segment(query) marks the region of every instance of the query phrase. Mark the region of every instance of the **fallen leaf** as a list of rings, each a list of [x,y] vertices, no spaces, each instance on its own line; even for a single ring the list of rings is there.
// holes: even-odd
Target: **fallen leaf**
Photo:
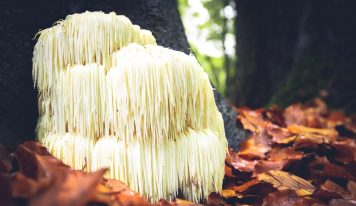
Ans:
[[[15,205],[15,201],[12,195],[11,188],[11,176],[8,174],[1,174],[0,172],[0,205],[7,205],[12,206],[10,205]]]
[[[286,128],[283,128],[275,124],[270,121],[264,119],[263,115],[264,111],[265,110],[261,109],[254,111],[246,108],[242,108],[238,110],[240,115],[238,115],[238,118],[241,122],[244,128],[244,129],[249,130],[256,134],[259,134],[264,133],[270,135],[272,138],[273,142],[281,143],[282,144],[286,144],[294,140],[294,138]]]
[[[152,204],[148,202],[148,200],[144,198],[140,195],[129,188],[122,182],[118,180],[112,179],[105,179],[100,183],[102,184],[97,185],[96,190],[94,194],[89,201],[93,202],[104,203],[102,204],[112,205],[114,204],[132,206],[146,205],[150,205]],[[173,203],[165,200],[163,200],[159,202],[162,205],[174,205]]]
[[[197,204],[193,202],[177,198],[172,202],[176,204],[174,205],[181,206],[190,206],[199,205],[201,204]]]
[[[297,194],[296,193],[294,190],[285,190],[281,191],[277,191],[273,193],[268,194],[263,200],[263,206],[301,206],[305,205],[304,200],[304,198],[303,198]]]
[[[257,159],[261,159],[265,157],[265,153],[267,153],[271,148],[270,143],[271,145],[271,141],[267,135],[268,134],[262,133],[258,133],[260,134],[254,134],[243,142],[241,144],[240,149],[238,153],[239,156],[245,159],[251,159],[249,160]]]
[[[283,111],[280,109],[275,105],[272,106],[264,111],[263,113],[267,120],[274,124],[279,126],[280,127],[285,127],[285,120],[283,115]]]
[[[349,177],[347,170],[344,167],[340,166],[330,163],[326,164],[325,164],[322,172],[321,175],[332,177],[344,178],[345,179]]]
[[[259,175],[257,176],[258,180],[270,183],[277,189],[279,190],[283,190],[290,189],[296,191],[297,194],[301,196],[310,195],[314,192],[315,188],[312,184],[305,180],[299,177],[283,171],[275,171],[271,170],[267,172]]]
[[[237,197],[240,198],[242,197],[242,195],[237,193],[233,190],[229,189],[224,189],[220,192],[220,196],[221,195],[225,198]]]
[[[339,111],[330,111],[327,118],[327,128],[334,128],[338,125],[344,124],[345,123],[349,121],[349,119],[343,112]]]
[[[323,129],[308,127],[297,125],[291,125],[287,127],[288,130],[293,133],[300,134],[311,133],[318,134],[326,136],[337,136],[337,132],[333,129]]]
[[[344,125],[346,126],[345,127],[349,130],[353,132],[353,134],[356,134],[356,115],[355,115],[353,116],[352,116],[350,121]]]
[[[326,123],[325,124],[326,120],[322,117],[327,113],[327,108],[324,102],[319,99],[315,99],[312,103],[311,105],[303,105],[299,103],[293,104],[287,107],[285,111],[284,112],[285,121],[288,126],[291,125],[301,125],[309,127],[314,127],[318,128],[321,127],[325,127]]]
[[[159,205],[164,206],[199,206],[202,204],[197,204],[190,201],[185,200],[177,198],[173,201],[170,201],[172,202],[163,199],[159,200]]]
[[[45,173],[40,166],[37,159],[35,155],[31,150],[26,147],[22,145],[21,145],[16,149],[15,154],[16,158],[20,168],[20,172],[21,172],[26,176],[33,179],[38,180],[41,176],[45,176],[46,175]]]
[[[208,196],[207,205],[213,205],[226,206],[230,206],[230,204],[229,204],[224,200],[223,199],[219,194],[215,193],[212,193]]]
[[[79,205],[77,206],[88,204],[89,200],[96,188],[96,185],[100,183],[102,179],[102,177],[106,171],[105,169],[101,169],[96,172],[92,173],[87,173],[79,171],[72,171],[68,173],[63,181],[57,181],[60,179],[54,179],[53,185],[45,191],[36,196],[30,200],[30,205],[36,206],[37,205],[59,205],[64,206]]]
[[[239,155],[235,155],[232,157],[232,161],[231,163],[234,168],[242,172],[253,172],[256,164],[257,164],[257,160],[247,160],[238,156]]]
[[[0,173],[9,173],[12,169],[12,156],[8,150],[2,145],[0,145]]]
[[[351,194],[351,198],[354,200],[356,200],[356,182],[355,182],[351,180],[348,182],[348,183],[347,187],[350,194]]]
[[[268,160],[274,162],[281,161],[300,160],[303,156],[303,152],[299,151],[296,151],[294,148],[290,147],[282,147],[284,148],[279,147],[275,147],[271,149],[267,156],[268,156]]]
[[[225,163],[224,170],[224,172],[225,176],[229,177],[233,177],[236,175],[233,175],[232,170],[232,169],[229,165],[228,167]]]
[[[255,169],[253,173],[252,177],[255,177],[259,175],[260,174],[267,172],[271,170],[282,170],[285,165],[288,162],[286,161],[276,161],[278,162],[266,161],[260,160],[260,162],[259,160],[255,166]]]
[[[237,186],[230,187],[229,189],[235,191],[239,193],[241,193],[245,191],[251,187],[260,183],[261,182],[256,179],[253,179],[249,181],[244,183],[244,184]]]
[[[339,185],[332,181],[328,179],[322,186],[321,184],[321,189],[325,190],[326,191],[335,193],[341,196],[341,197],[345,199],[349,199],[350,197],[350,196],[346,190],[344,189]]]
[[[11,192],[13,197],[29,198],[36,194],[40,188],[38,182],[32,179],[27,177],[21,173],[17,172],[12,179],[11,186]]]
[[[348,163],[356,160],[356,144],[355,140],[351,139],[346,139],[348,140],[340,141],[336,141],[330,144],[335,149],[335,153],[333,156],[334,159],[344,163]]]
[[[356,206],[356,201],[354,200],[350,200],[338,199],[334,199],[330,201],[329,206]]]

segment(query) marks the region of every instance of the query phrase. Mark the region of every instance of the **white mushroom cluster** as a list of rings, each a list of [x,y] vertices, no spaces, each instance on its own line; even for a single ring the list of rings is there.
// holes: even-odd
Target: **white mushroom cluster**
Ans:
[[[140,29],[138,25],[133,25],[128,18],[112,13],[107,14],[100,12],[86,12],[84,13],[71,15],[51,28],[41,31],[34,51],[33,64],[33,78],[39,93],[38,102],[40,115],[37,127],[37,136],[53,155],[75,168],[93,171],[103,167],[109,167],[107,177],[121,180],[131,188],[154,202],[161,198],[172,199],[180,192],[188,199],[197,202],[211,193],[221,191],[224,172],[224,163],[227,146],[222,117],[215,104],[213,90],[207,75],[194,56],[186,54],[156,45],[155,39],[150,31]]]

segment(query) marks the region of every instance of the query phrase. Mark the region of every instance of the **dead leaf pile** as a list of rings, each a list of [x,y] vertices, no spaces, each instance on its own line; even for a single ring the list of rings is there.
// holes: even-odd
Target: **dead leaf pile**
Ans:
[[[82,206],[86,205],[95,206],[124,206],[147,205],[152,205],[147,199],[143,198],[137,193],[129,189],[121,182],[117,180],[102,178],[107,169],[102,169],[92,173],[89,173],[72,169],[68,166],[48,153],[46,149],[37,142],[25,142],[12,154],[8,153],[5,148],[0,148],[0,206],[24,205],[37,206],[41,205],[76,206]],[[161,200],[158,205],[166,206],[179,205],[192,205],[194,203],[177,199],[176,201],[172,202]]]
[[[253,110],[246,108],[238,108],[236,122],[251,132],[251,136],[243,142],[238,152],[230,151],[225,162],[225,175],[223,189],[220,194],[212,193],[204,203],[210,205],[262,205],[266,206],[339,205],[356,205],[356,118],[347,116],[341,112],[329,111],[324,103],[320,100],[316,100],[309,105],[295,104],[283,110],[275,106],[268,109]],[[149,201],[127,187],[120,181],[103,178],[105,169],[90,173],[74,170],[49,154],[46,149],[36,142],[25,142],[14,153],[10,153],[0,146],[0,205],[58,205],[62,206],[77,205],[103,206],[144,205],[152,205]],[[191,202],[181,199],[177,199],[172,202],[161,200],[156,204],[162,206],[170,206],[197,205]]]
[[[224,189],[220,195],[226,205],[238,205],[242,204],[255,205],[356,205],[356,139],[356,121],[341,112],[328,111],[327,107],[321,100],[317,99],[309,105],[297,104],[292,105],[284,110],[278,109],[275,105],[268,109],[253,110],[246,108],[238,108],[237,120],[243,125],[244,129],[251,131],[251,136],[243,142],[238,152],[230,151],[230,156],[226,159]]]

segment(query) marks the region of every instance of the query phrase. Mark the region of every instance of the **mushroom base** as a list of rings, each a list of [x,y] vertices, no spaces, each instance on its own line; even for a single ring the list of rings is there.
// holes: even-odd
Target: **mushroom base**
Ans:
[[[126,184],[133,190],[138,192],[149,199],[153,202],[157,201],[161,198],[171,200],[175,198],[180,190],[185,198],[197,202],[202,199],[207,197],[211,192],[219,192],[222,188],[222,183],[224,175],[224,163],[227,145],[226,140],[221,138],[211,130],[207,129],[202,131],[189,130],[180,136],[174,139],[165,139],[159,142],[155,141],[155,139],[142,141],[135,140],[126,142],[115,136],[105,136],[96,141],[89,138],[78,135],[67,133],[63,135],[57,134],[50,134],[45,136],[41,141],[48,149],[52,154],[74,168],[89,171],[93,171],[105,167],[109,168],[106,177],[120,180]]]

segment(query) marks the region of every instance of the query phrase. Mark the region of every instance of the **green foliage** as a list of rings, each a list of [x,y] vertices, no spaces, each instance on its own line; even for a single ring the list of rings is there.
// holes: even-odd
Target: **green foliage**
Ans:
[[[231,44],[231,39],[235,40],[234,17],[234,2],[230,0],[201,0],[198,2],[192,2],[200,0],[179,0],[179,7],[178,8],[182,17],[186,32],[192,52],[209,75],[211,81],[220,93],[226,96],[228,95],[228,88],[234,74],[235,62],[235,52],[230,50],[235,46]],[[205,44],[208,44],[213,47],[218,51],[219,55],[212,55],[208,48],[211,47],[203,47],[201,38]],[[204,11],[195,10],[191,9],[193,3],[195,7],[197,7],[197,3],[204,8],[199,8]],[[226,16],[225,7],[229,7],[230,14]],[[197,32],[191,32],[187,29],[193,26]],[[191,41],[192,37],[200,39],[199,43],[196,41]],[[194,19],[200,19],[199,23],[195,23]],[[206,17],[205,10],[208,14],[208,19],[203,19]]]

